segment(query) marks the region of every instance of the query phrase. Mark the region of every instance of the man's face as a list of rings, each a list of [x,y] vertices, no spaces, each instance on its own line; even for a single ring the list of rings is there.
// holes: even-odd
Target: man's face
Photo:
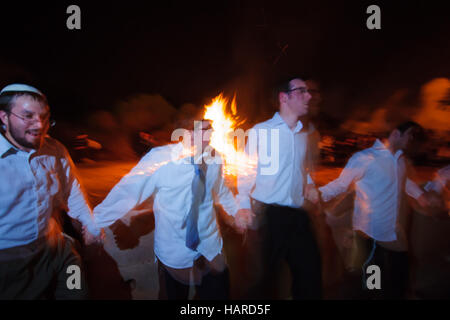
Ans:
[[[403,134],[398,131],[398,137],[396,142],[397,144],[397,148],[402,150],[406,152],[408,150],[412,143],[413,139],[413,130],[414,129],[410,128],[403,133]]]
[[[309,106],[308,112],[310,116],[317,116],[319,112],[319,106],[322,100],[320,89],[318,83],[312,80],[307,80],[305,82],[308,88],[308,92],[310,93],[311,97],[311,98],[308,104]]]
[[[295,79],[290,82],[290,90],[287,94],[286,93],[287,97],[285,101],[289,109],[295,114],[300,117],[306,115],[308,112],[308,104],[311,98],[311,96],[305,83],[305,82],[299,79]]]
[[[191,131],[192,143],[194,143],[194,135],[197,134],[200,136],[200,130],[201,132],[202,146],[202,150],[203,150],[209,145],[211,136],[211,128],[212,130],[211,122],[207,120],[201,120],[201,125],[195,128],[194,131]]]
[[[50,117],[49,107],[43,104],[29,96],[25,95],[17,97],[14,101],[10,112],[2,111],[0,115],[3,122],[6,126],[6,134],[13,144],[22,149],[28,151],[32,149],[37,149],[41,146],[49,128],[49,115]]]

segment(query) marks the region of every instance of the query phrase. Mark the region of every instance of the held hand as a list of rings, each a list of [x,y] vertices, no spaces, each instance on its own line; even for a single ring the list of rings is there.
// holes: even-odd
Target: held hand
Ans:
[[[85,246],[86,245],[99,244],[103,244],[104,236],[104,232],[105,231],[101,230],[100,235],[96,236],[90,233],[84,225],[83,227],[82,234]]]
[[[113,233],[115,242],[117,246],[120,250],[133,249],[139,245],[139,238],[132,229],[120,220],[117,220],[114,224],[110,226],[110,229]]]
[[[308,184],[305,189],[305,199],[306,199],[314,204],[318,204],[319,202],[320,197],[319,196],[319,192],[316,187],[312,184]]]
[[[425,193],[423,193],[417,200],[418,203],[421,207],[426,208],[430,206],[430,204],[427,198]]]
[[[235,217],[235,224],[236,228],[239,233],[243,233],[253,222],[255,215],[250,209],[240,209],[237,213]]]

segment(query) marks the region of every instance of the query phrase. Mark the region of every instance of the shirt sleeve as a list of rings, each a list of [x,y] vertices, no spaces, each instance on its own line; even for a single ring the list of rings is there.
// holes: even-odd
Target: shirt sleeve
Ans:
[[[330,200],[347,191],[349,187],[353,182],[362,178],[364,174],[365,168],[364,164],[361,158],[358,154],[354,154],[350,159],[338,178],[324,186],[319,188],[320,193],[321,191],[322,199],[326,202]]]
[[[435,191],[439,194],[443,192],[443,190],[450,179],[450,165],[447,166],[438,170],[433,181],[430,181],[426,184],[425,189],[427,191],[431,191],[431,190]]]
[[[228,214],[234,217],[238,210],[238,206],[235,198],[229,188],[226,186],[224,176],[223,178],[222,165],[216,181],[214,191],[217,196],[219,203]]]
[[[424,192],[415,182],[408,178],[406,180],[405,191],[409,196],[415,199],[418,199]]]
[[[245,148],[245,152],[243,155],[244,159],[243,160],[244,165],[240,166],[237,179],[237,187],[238,191],[237,200],[239,209],[251,209],[251,205],[250,196],[253,189],[255,185],[257,174],[258,160],[258,156],[257,145],[251,147],[249,142],[252,139],[258,139],[257,134],[257,128],[252,128],[249,133],[255,135],[255,136],[249,138]],[[250,147],[256,148],[254,150],[250,150]]]
[[[96,236],[100,234],[100,230],[96,226],[93,217],[92,210],[88,202],[85,192],[80,184],[77,172],[74,164],[67,150],[64,146],[60,145],[63,153],[62,160],[62,166],[65,177],[65,203],[67,207],[67,214],[71,217],[81,222],[83,226],[87,227],[88,231],[92,234]]]
[[[159,160],[151,150],[146,156],[144,156],[138,164],[114,186],[103,202],[98,205],[94,210],[94,215],[95,221],[98,227],[103,228],[108,226],[124,216],[135,207],[150,198],[154,192],[156,187],[156,182],[158,170],[166,162]]]

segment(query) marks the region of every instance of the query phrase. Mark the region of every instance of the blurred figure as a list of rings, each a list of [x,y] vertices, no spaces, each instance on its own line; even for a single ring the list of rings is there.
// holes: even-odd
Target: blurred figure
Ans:
[[[432,209],[432,212],[440,212],[445,213],[450,217],[450,210],[449,187],[448,187],[450,180],[450,165],[445,166],[447,167],[442,168],[436,172],[434,179],[426,184],[424,188],[427,193],[428,200]],[[433,216],[433,213],[429,214]]]
[[[87,134],[76,135],[73,145],[73,149],[75,152],[75,156],[76,160],[74,161],[79,161],[83,162],[88,163],[94,162],[93,151],[97,151],[102,149],[102,145],[98,142],[94,140],[89,138]]]
[[[360,252],[364,252],[360,267],[363,273],[362,282],[362,288],[366,285],[365,271],[368,265],[378,265],[381,270],[381,290],[373,290],[374,296],[378,298],[389,299],[399,299],[404,298],[407,287],[409,274],[407,248],[408,244],[405,226],[400,213],[404,205],[403,194],[406,190],[407,195],[416,199],[421,206],[427,206],[428,202],[423,191],[414,182],[407,178],[407,165],[404,153],[416,138],[423,130],[416,122],[407,122],[400,125],[390,133],[389,137],[384,143],[377,139],[372,147],[356,153],[352,156],[343,170],[339,178],[320,188],[321,198],[326,202],[347,192],[352,185],[356,193],[352,221],[354,233],[354,244]],[[354,271],[360,275],[360,269]]]
[[[315,123],[320,110],[320,104],[322,100],[319,84],[317,81],[311,80],[306,80],[305,82],[308,88],[308,91],[311,96],[308,105],[308,113],[300,118],[300,120],[303,124],[304,128],[303,130],[307,132],[308,136],[307,159],[307,166],[310,172],[314,171],[320,159],[320,153],[319,142],[321,141],[321,137],[319,132],[316,127]]]
[[[246,218],[236,215],[237,207],[233,195],[225,185],[222,175],[222,166],[216,163],[209,164],[205,158],[208,154],[204,151],[210,141],[206,131],[212,127],[208,121],[199,121],[199,127],[193,128],[194,119],[184,121],[184,127],[190,131],[187,137],[194,143],[194,135],[200,134],[203,140],[200,150],[196,150],[194,155],[185,153],[183,143],[170,144],[152,149],[111,191],[104,201],[94,209],[95,220],[100,227],[108,227],[135,207],[154,197],[155,231],[154,250],[159,262],[160,299],[188,299],[190,281],[195,282],[198,299],[229,299],[229,276],[224,254],[222,252],[222,238],[218,230],[214,206],[213,196],[229,215],[236,216],[237,227],[241,229],[246,227]]]
[[[69,216],[80,221],[84,226],[83,237],[87,244],[97,240],[95,236],[99,235],[92,218],[91,210],[80,187],[71,158],[64,146],[47,135],[51,123],[50,112],[46,97],[36,88],[21,84],[14,84],[4,87],[0,94],[1,105],[0,118],[4,125],[4,132],[0,136],[0,170],[2,177],[0,188],[0,299],[41,299],[45,298],[68,299],[80,299],[87,298],[87,292],[84,271],[80,273],[79,285],[71,291],[67,284],[70,276],[69,267],[76,266],[82,270],[81,260],[74,248],[73,240],[62,233],[53,216],[64,210],[68,212]]]
[[[238,184],[240,212],[247,212],[246,217],[253,217],[253,211],[256,216],[252,221],[252,226],[247,235],[249,255],[249,279],[255,283],[254,290],[249,293],[251,298],[278,298],[277,293],[282,262],[285,260],[289,266],[292,276],[292,299],[318,299],[322,298],[321,263],[320,254],[305,207],[306,201],[314,187],[313,181],[308,173],[307,162],[307,134],[302,133],[303,123],[298,119],[308,113],[308,103],[312,99],[306,84],[300,77],[292,77],[279,85],[275,91],[279,111],[270,119],[254,126],[253,129],[257,136],[257,170],[253,173],[238,176]],[[268,168],[261,150],[272,150],[271,154],[279,164],[275,172],[264,174],[264,167]],[[271,139],[278,134],[278,140]],[[247,143],[247,152],[251,152]],[[258,274],[262,268],[262,274]]]
[[[425,184],[425,193],[430,205],[427,207],[421,207],[414,203],[412,203],[411,240],[410,255],[412,260],[411,287],[410,293],[412,298],[417,299],[447,299],[450,295],[450,243],[449,190],[450,166],[446,166],[436,172],[433,180]]]
[[[333,286],[340,278],[340,272],[337,271],[337,261],[339,258],[332,236],[331,231],[325,220],[325,216],[322,213],[320,206],[309,206],[307,209],[316,237],[320,250],[322,262],[322,279],[324,290],[324,299],[329,293],[327,289]],[[306,80],[305,82],[311,97],[308,104],[308,112],[305,116],[299,117],[304,126],[301,133],[307,135],[307,150],[305,162],[307,170],[313,177],[317,172],[321,157],[321,146],[324,147],[324,143],[321,143],[321,136],[318,130],[317,126],[319,119],[320,106],[322,99],[319,83],[314,80]],[[331,136],[329,139],[325,139],[325,143],[330,142]],[[334,144],[333,139],[330,144]]]

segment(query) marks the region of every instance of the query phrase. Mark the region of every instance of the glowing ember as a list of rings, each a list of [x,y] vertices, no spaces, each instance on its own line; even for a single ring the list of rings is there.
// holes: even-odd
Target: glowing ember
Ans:
[[[230,107],[231,113],[227,112],[228,99],[224,98],[221,94],[213,99],[212,103],[205,107],[204,119],[211,121],[213,131],[211,135],[210,144],[214,149],[222,155],[224,162],[223,166],[225,175],[233,176],[250,174],[256,167],[256,160],[249,157],[244,151],[245,143],[245,132],[241,129],[235,129],[245,121],[240,121],[236,115],[237,113],[236,100],[234,96]]]

